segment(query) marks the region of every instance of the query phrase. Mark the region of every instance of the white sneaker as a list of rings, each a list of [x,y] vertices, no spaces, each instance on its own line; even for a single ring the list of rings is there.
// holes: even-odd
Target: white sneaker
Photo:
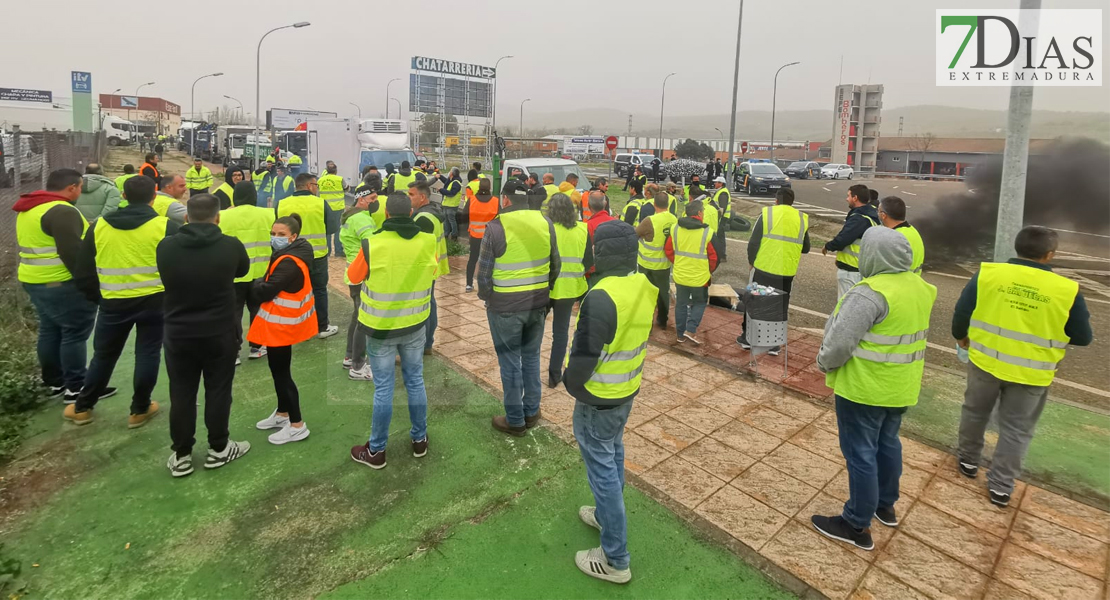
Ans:
[[[349,379],[357,381],[373,381],[372,371],[369,364],[367,363],[360,369],[349,369]]]
[[[278,416],[276,410],[268,417],[256,423],[256,428],[261,430],[280,429],[288,426],[290,422],[288,416]]]
[[[596,507],[592,506],[581,506],[578,513],[581,520],[586,524],[600,531],[601,531],[601,527],[599,523],[596,519]]]
[[[248,359],[252,359],[250,360],[261,358],[267,355],[267,349],[264,345],[255,350],[253,349],[249,351]]]
[[[242,361],[241,362],[241,358],[237,356],[235,360],[235,366],[240,366]]]
[[[249,442],[245,441],[239,442],[229,440],[225,448],[222,452],[217,452],[209,448],[204,467],[207,469],[213,469],[221,467],[232,461],[241,457],[247,453],[251,447]]]
[[[343,368],[348,369],[352,368],[353,363],[353,359],[349,357],[345,357],[342,362],[342,364]]]
[[[584,573],[592,577],[619,584],[627,583],[631,578],[630,569],[619,570],[612,567],[609,563],[601,547],[577,552],[575,556],[576,565]]]
[[[291,424],[287,424],[283,428],[269,436],[268,439],[272,444],[281,445],[292,442],[296,442],[304,440],[309,436],[309,430],[305,424],[298,428],[292,427]]]
[[[167,467],[170,471],[172,476],[176,478],[186,476],[193,473],[192,456],[178,457],[176,452],[172,452],[167,462]]]
[[[325,339],[332,336],[338,334],[339,330],[338,326],[333,325],[329,325],[325,330],[318,333],[318,339]]]

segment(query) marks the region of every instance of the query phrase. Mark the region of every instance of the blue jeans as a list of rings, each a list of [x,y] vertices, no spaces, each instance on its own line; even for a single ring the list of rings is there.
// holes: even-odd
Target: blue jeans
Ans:
[[[374,382],[374,395],[372,424],[369,446],[372,452],[382,451],[386,448],[393,409],[395,366],[395,357],[400,355],[402,376],[407,395],[411,425],[410,436],[413,441],[423,440],[427,435],[427,398],[423,375],[423,352],[425,333],[423,328],[403,336],[387,339],[367,338],[367,350]]]
[[[869,527],[873,516],[879,507],[892,508],[899,498],[899,481],[902,470],[902,456],[900,440],[898,434],[905,407],[883,407],[860,404],[837,395],[835,400],[840,446],[847,465],[849,476],[850,499],[845,503],[842,516],[852,526],[859,529]]]
[[[445,217],[444,229],[445,227],[444,235],[447,237],[457,237],[459,234],[457,219],[458,207],[444,207]]]
[[[708,287],[692,287],[676,284],[675,323],[677,336],[681,338],[684,332],[688,332],[692,335],[696,333],[701,321],[708,302]]]
[[[627,548],[627,535],[626,514],[623,496],[624,480],[624,455],[623,432],[634,402],[630,401],[620,406],[605,410],[577,401],[573,415],[573,429],[585,466],[590,487],[596,501],[596,518],[601,527],[601,546],[610,564],[617,569],[629,568],[630,557]]]
[[[431,293],[430,312],[429,316],[425,324],[426,335],[426,339],[424,348],[429,350],[432,348],[434,340],[434,334],[438,324],[437,309],[437,305],[435,297],[435,282],[433,281]]]
[[[72,281],[54,284],[22,284],[38,316],[39,325],[37,353],[44,384],[55,387],[61,386],[72,392],[78,392],[83,385],[86,373],[87,343],[96,319],[97,306],[78,291]]]
[[[503,402],[508,423],[515,427],[524,427],[526,416],[531,417],[539,414],[542,391],[540,375],[540,355],[545,323],[545,308],[508,313],[499,313],[487,310],[489,325],[499,363],[501,379],[504,392]]]

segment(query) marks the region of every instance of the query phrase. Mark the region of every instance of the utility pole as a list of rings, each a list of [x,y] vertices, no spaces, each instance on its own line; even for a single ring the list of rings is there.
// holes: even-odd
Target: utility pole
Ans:
[[[1014,241],[1023,224],[1031,117],[1034,87],[1025,85],[1018,85],[1015,81],[1010,90],[1006,143],[1004,152],[994,250],[994,262],[1004,262],[1014,256]],[[1040,10],[1041,0],[1020,0],[1019,30],[1030,36],[1037,28],[1036,13],[1032,11]]]
[[[736,51],[734,69],[734,80],[730,116],[730,123],[729,144],[728,148],[729,156],[729,163],[727,166],[728,172],[734,172],[735,156],[736,113],[737,109],[738,83],[738,78],[740,59],[741,38],[743,6],[743,0],[740,0],[736,41]]]

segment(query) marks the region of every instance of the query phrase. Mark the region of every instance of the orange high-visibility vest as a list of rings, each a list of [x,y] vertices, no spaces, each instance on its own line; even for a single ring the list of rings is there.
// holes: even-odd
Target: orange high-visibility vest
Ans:
[[[139,172],[140,174],[148,167],[152,169],[155,173],[155,177],[156,191],[160,191],[161,180],[161,176],[156,166],[149,163],[145,163],[140,167]]]
[[[474,200],[468,203],[469,209],[469,224],[468,229],[470,237],[477,239],[483,239],[487,224],[491,221],[498,215],[499,205],[497,197],[492,197],[489,201],[485,202]]]
[[[304,282],[302,289],[296,293],[281,292],[272,300],[262,304],[248,331],[248,341],[255,344],[272,347],[290,346],[310,339],[318,334],[318,326],[315,314],[315,305],[311,281],[308,268],[301,259],[290,255],[283,255],[271,264],[266,276],[268,280],[275,268],[282,260],[291,259],[301,270]]]

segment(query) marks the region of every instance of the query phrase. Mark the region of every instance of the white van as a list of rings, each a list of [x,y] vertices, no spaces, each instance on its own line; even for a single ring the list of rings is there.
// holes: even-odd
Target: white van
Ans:
[[[17,183],[41,180],[45,163],[41,145],[36,137],[29,135],[20,135],[19,160],[19,173],[16,173],[16,155],[13,136],[8,132],[0,132],[0,187],[11,187]]]
[[[559,185],[566,180],[567,175],[573,173],[579,178],[577,187],[578,191],[590,189],[590,181],[581,170],[578,164],[572,160],[557,158],[524,158],[508,160],[502,165],[503,173],[502,184],[523,174],[525,178],[529,175],[534,173],[538,181],[542,182],[543,175],[549,173],[553,175],[555,185]]]

